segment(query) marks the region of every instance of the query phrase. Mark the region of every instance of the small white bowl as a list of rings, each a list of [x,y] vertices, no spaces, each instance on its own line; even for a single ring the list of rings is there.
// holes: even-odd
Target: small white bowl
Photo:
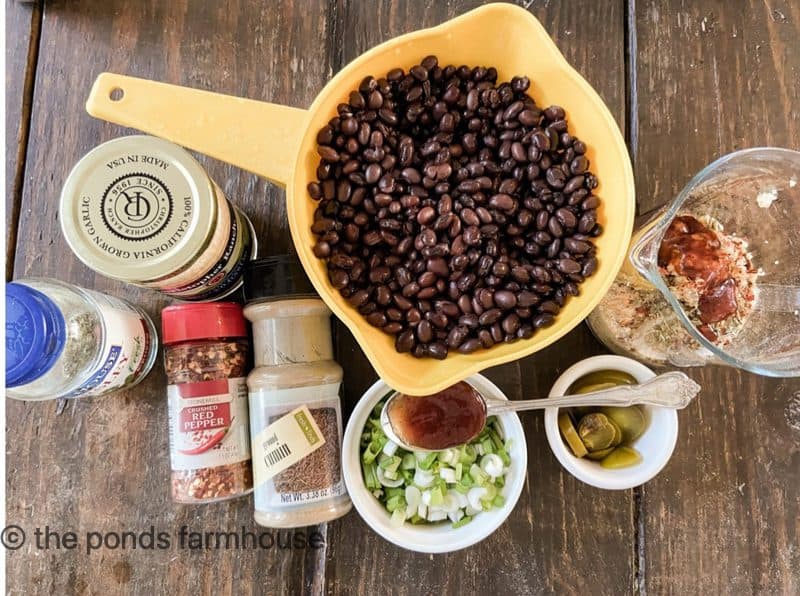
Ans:
[[[343,439],[343,475],[348,492],[355,508],[370,527],[385,539],[403,548],[424,553],[443,553],[455,551],[472,545],[489,536],[505,521],[518,501],[524,484],[527,471],[527,447],[523,428],[516,413],[502,413],[498,418],[504,437],[511,440],[510,458],[511,464],[507,473],[505,485],[501,492],[506,501],[502,507],[477,514],[472,521],[456,529],[447,521],[433,525],[413,525],[407,522],[401,526],[392,526],[391,516],[365,486],[360,463],[360,438],[364,427],[376,403],[391,390],[383,381],[379,380],[365,392],[357,404],[349,419]],[[487,398],[508,399],[497,386],[481,375],[473,375],[465,380]]]
[[[676,409],[647,406],[641,406],[645,412],[648,425],[645,431],[632,445],[643,456],[640,463],[629,467],[617,469],[605,469],[597,462],[574,456],[562,439],[557,420],[559,408],[554,407],[545,409],[545,429],[550,448],[563,467],[580,480],[597,488],[615,490],[628,489],[643,484],[653,478],[666,465],[672,454],[677,440],[678,418]],[[613,355],[603,355],[585,359],[568,368],[557,380],[550,391],[549,397],[563,396],[576,380],[592,372],[602,370],[616,370],[628,373],[641,383],[656,376],[654,372],[639,362],[625,357]]]

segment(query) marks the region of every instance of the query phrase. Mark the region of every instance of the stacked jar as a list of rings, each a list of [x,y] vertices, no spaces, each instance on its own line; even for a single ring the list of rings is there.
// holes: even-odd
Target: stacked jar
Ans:
[[[216,300],[230,294],[241,285],[244,263],[256,255],[256,242],[253,227],[246,215],[233,206],[196,160],[183,148],[158,138],[139,135],[118,138],[100,145],[84,157],[70,173],[61,195],[60,218],[64,236],[77,257],[95,271],[109,277],[139,286],[156,289],[172,297],[188,301]]]
[[[263,259],[247,265],[244,292],[247,303],[243,313],[252,324],[255,366],[247,380],[249,396],[255,493],[255,522],[267,527],[298,527],[325,522],[343,516],[351,507],[341,472],[342,416],[339,392],[343,374],[342,368],[334,361],[329,309],[317,295],[297,260],[287,255]],[[272,429],[282,418],[304,408],[324,440],[323,444],[295,463],[274,475],[267,473],[288,450],[281,448]]]

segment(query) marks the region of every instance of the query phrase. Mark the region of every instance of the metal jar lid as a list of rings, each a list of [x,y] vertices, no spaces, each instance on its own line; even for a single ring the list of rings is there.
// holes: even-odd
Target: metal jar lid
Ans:
[[[167,276],[186,266],[205,248],[216,224],[217,205],[212,182],[198,162],[183,148],[157,137],[138,135],[118,138],[96,147],[76,164],[65,183],[60,199],[60,217],[63,234],[76,256],[88,266],[101,274],[126,282],[147,282]]]

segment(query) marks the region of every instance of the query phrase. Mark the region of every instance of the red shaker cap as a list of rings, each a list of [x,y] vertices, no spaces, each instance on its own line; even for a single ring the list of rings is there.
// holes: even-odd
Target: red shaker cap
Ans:
[[[166,344],[175,343],[184,341],[236,337],[247,337],[247,326],[242,306],[233,302],[214,302],[207,303],[181,304],[167,307],[162,310],[162,342]]]

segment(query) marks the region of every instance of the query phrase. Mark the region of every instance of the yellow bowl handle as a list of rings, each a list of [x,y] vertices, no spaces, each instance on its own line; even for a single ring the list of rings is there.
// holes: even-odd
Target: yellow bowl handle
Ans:
[[[171,141],[262,176],[279,185],[285,186],[297,157],[300,142],[308,124],[309,112],[305,110],[110,73],[102,73],[94,83],[86,105],[87,112],[92,116],[124,126],[134,128]]]

